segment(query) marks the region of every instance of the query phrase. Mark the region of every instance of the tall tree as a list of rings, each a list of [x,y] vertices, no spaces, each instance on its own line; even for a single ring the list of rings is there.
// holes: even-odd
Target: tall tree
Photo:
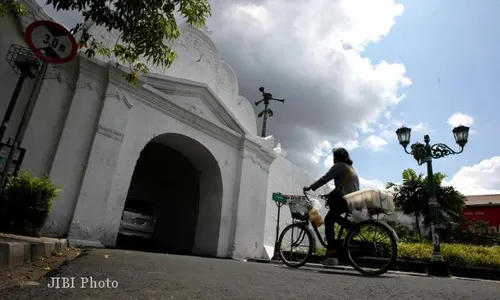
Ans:
[[[203,26],[211,13],[211,8],[209,0],[47,0],[47,4],[51,4],[57,10],[81,12],[85,21],[91,20],[97,25],[105,28],[110,31],[115,29],[120,35],[120,41],[111,47],[107,47],[101,42],[94,38],[80,22],[71,30],[79,33],[80,38],[79,43],[80,47],[84,48],[86,56],[93,57],[98,53],[109,58],[113,54],[120,62],[129,66],[132,71],[125,77],[130,81],[138,81],[139,73],[146,74],[150,71],[141,59],[151,63],[156,66],[170,67],[175,59],[176,54],[171,47],[172,43],[179,37],[179,30],[174,14],[176,10],[188,24],[197,27]],[[18,0],[1,0],[0,5],[0,17],[8,16],[13,17],[20,17],[26,10]]]
[[[423,199],[426,187],[423,182],[423,174],[418,174],[412,169],[407,169],[402,172],[402,177],[403,181],[402,184],[398,184],[391,182],[387,182],[387,188],[393,191],[395,203],[396,207],[401,210],[404,214],[413,216],[415,218],[416,230],[421,237],[420,218],[425,206]]]
[[[421,174],[417,174],[413,169],[405,169],[402,174],[403,180],[402,184],[397,184],[390,182],[386,186],[394,192],[396,207],[401,210],[405,214],[414,216],[418,234],[421,235],[420,226],[420,218],[423,217],[423,222],[426,226],[430,225],[429,204],[428,177]],[[436,187],[436,199],[439,205],[438,212],[438,224],[447,226],[452,223],[457,223],[462,220],[461,211],[465,204],[465,196],[458,192],[451,186],[442,186],[442,182],[446,178],[445,174],[439,172],[434,174],[434,180]]]

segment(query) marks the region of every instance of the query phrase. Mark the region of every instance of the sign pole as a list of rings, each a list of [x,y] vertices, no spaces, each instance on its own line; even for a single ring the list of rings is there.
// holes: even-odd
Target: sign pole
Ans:
[[[278,210],[276,226],[275,231],[276,229],[275,237],[275,241],[273,257],[272,256],[271,260],[279,260],[279,249],[278,245],[279,239],[280,213],[281,208],[283,205],[283,203],[279,202],[275,202],[277,206]]]
[[[14,139],[12,147],[2,173],[0,181],[0,195],[3,195],[8,176],[8,173],[13,160],[14,156],[17,151],[24,136],[26,130],[39,94],[48,65],[48,62],[43,62],[41,69],[36,80],[27,104],[23,114],[22,119],[19,126]]]
[[[75,58],[78,50],[78,46],[75,38],[72,33],[59,23],[49,20],[39,20],[33,22],[26,28],[25,35],[25,39],[29,47],[35,56],[42,60],[41,72],[38,72],[37,78],[25,109],[11,149],[10,151],[0,179],[0,196],[4,192],[10,167],[12,164],[14,157],[23,138],[28,125],[41,88],[46,71],[49,63],[58,64],[67,63]],[[6,130],[0,131],[1,135]],[[19,93],[17,86],[15,90]]]
[[[28,77],[28,73],[26,72],[22,72],[18,80],[14,91],[3,118],[0,128],[0,142],[4,140],[3,139],[5,132],[7,128],[19,95],[22,87],[26,78]]]

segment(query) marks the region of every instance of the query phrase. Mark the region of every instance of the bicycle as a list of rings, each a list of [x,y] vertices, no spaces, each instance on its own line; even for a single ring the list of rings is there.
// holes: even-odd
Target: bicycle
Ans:
[[[360,222],[351,221],[352,212],[347,212],[342,219],[341,225],[337,219],[335,222],[340,228],[336,237],[337,253],[337,257],[341,262],[347,260],[348,264],[363,275],[377,276],[386,273],[397,258],[397,246],[398,238],[396,232],[385,222],[373,219],[374,215],[386,214],[384,212],[374,210],[369,212],[369,218]],[[304,190],[304,196],[290,196],[288,203],[292,216],[292,223],[283,229],[277,244],[280,259],[287,267],[298,268],[304,266],[316,248],[316,241],[310,228],[309,223],[311,225],[321,245],[327,249],[327,245],[315,224],[309,221],[309,211],[313,208],[312,201]],[[365,239],[357,240],[355,239],[359,234],[367,232],[370,227],[376,229],[382,233],[382,239],[375,240],[388,243],[389,247],[385,248],[375,245],[375,242],[370,242]],[[293,257],[293,248],[288,252],[284,251],[282,247],[285,235],[289,232],[293,233],[291,247],[299,245],[307,238],[309,245],[304,252],[300,252]],[[391,251],[387,262],[377,267],[375,266],[382,261],[368,251],[372,248],[377,253],[385,254],[387,249]],[[359,264],[364,262],[368,264],[368,269],[365,269]],[[297,240],[293,239],[295,230],[298,231]],[[291,259],[284,257],[289,254]],[[343,239],[344,230],[347,233]],[[325,195],[319,197],[326,199]]]

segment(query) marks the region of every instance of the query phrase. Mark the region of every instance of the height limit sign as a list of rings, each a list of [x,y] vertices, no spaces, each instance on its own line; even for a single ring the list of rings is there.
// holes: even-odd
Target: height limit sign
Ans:
[[[25,34],[25,38],[28,45],[37,57],[46,62],[56,64],[61,64],[71,61],[76,55],[78,48],[77,43],[74,37],[65,27],[58,23],[48,20],[40,20],[32,23],[27,27]]]

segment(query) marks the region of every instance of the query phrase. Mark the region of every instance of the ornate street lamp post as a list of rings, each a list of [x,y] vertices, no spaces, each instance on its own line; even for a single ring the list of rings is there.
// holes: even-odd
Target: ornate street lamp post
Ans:
[[[269,106],[271,100],[273,100],[278,101],[283,103],[285,99],[281,98],[273,98],[272,94],[264,92],[264,87],[260,87],[259,90],[262,94],[263,95],[263,99],[259,101],[256,101],[255,104],[257,106],[262,102],[264,102],[264,110],[259,113],[257,117],[263,117],[263,121],[261,137],[266,137],[267,118],[273,116],[273,111],[267,107]]]
[[[456,142],[460,147],[460,151],[454,151],[448,146],[441,143],[430,145],[430,138],[428,134],[424,136],[425,145],[418,142],[411,145],[411,152],[406,151],[410,141],[411,129],[403,126],[396,131],[399,142],[407,154],[411,154],[420,165],[427,163],[427,171],[429,195],[429,203],[431,227],[431,232],[433,243],[433,255],[429,265],[428,275],[439,276],[449,276],[448,265],[443,259],[440,249],[440,242],[438,229],[436,225],[438,224],[438,204],[436,200],[436,193],[432,165],[432,159],[438,159],[449,155],[453,155],[462,153],[465,145],[468,141],[469,127],[461,125],[452,130]]]

